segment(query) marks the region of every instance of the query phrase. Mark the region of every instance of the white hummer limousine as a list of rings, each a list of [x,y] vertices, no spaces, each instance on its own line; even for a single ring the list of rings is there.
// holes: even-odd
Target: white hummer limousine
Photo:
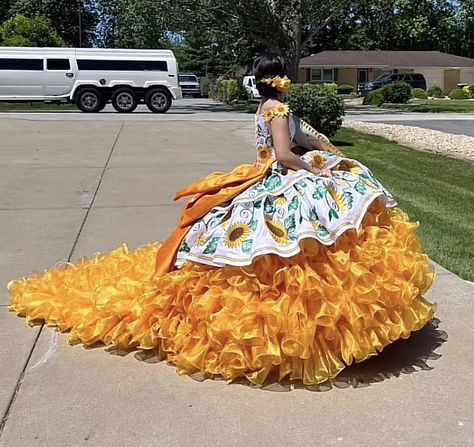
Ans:
[[[139,103],[144,102],[152,112],[163,113],[171,107],[173,99],[180,99],[182,95],[178,80],[178,67],[176,59],[172,51],[168,50],[84,49],[62,48],[26,48],[0,47],[0,101],[16,102],[23,101],[74,102],[82,112],[100,112],[109,101],[118,112],[133,112]]]

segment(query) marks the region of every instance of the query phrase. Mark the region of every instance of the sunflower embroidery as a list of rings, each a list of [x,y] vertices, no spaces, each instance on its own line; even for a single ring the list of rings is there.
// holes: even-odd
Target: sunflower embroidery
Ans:
[[[225,243],[227,247],[231,249],[235,249],[241,247],[245,240],[247,240],[249,235],[251,234],[251,229],[248,223],[237,223],[230,226],[227,232],[225,239]]]
[[[335,190],[334,186],[329,185],[328,187],[327,185],[327,189],[332,198],[337,205],[339,210],[343,212],[344,212],[348,211],[348,207],[346,199],[343,194],[342,194]]]
[[[315,153],[310,155],[309,164],[314,168],[320,169],[320,168],[324,167],[325,163],[325,159],[321,154]]]
[[[269,122],[273,119],[274,115],[273,109],[269,108],[268,108],[264,110],[262,114],[266,122]]]
[[[206,243],[207,239],[206,235],[205,233],[201,233],[197,240],[196,240],[195,244],[197,247],[201,247],[202,246]]]
[[[277,206],[281,207],[287,204],[287,200],[284,195],[279,195],[281,196],[276,197],[274,201],[274,204]]]
[[[260,162],[264,162],[268,160],[272,155],[272,151],[270,147],[264,144],[259,146],[257,150],[258,154],[258,159]]]
[[[288,105],[286,104],[279,104],[273,108],[273,112],[274,116],[278,117],[282,117],[282,118],[287,116],[290,114],[290,110]]]
[[[269,231],[271,235],[276,242],[281,245],[285,245],[287,244],[289,239],[287,230],[286,229],[282,224],[275,220],[266,220],[266,224]]]

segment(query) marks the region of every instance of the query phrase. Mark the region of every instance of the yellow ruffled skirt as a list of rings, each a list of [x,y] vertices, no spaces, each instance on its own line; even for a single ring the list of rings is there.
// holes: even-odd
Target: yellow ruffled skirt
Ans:
[[[436,307],[422,297],[432,284],[434,276],[428,257],[423,253],[415,231],[417,226],[400,209],[388,209],[375,202],[366,215],[361,229],[343,234],[333,246],[326,247],[314,240],[304,239],[301,253],[291,258],[268,255],[257,258],[251,266],[218,268],[188,262],[179,270],[154,278],[156,256],[161,244],[152,244],[131,252],[124,246],[110,253],[25,279],[9,283],[11,309],[32,324],[44,322],[69,333],[69,342],[89,346],[103,343],[124,350],[139,349],[148,350],[175,365],[180,373],[189,374],[201,372],[209,376],[219,375],[227,379],[247,378],[251,383],[262,384],[269,375],[282,379],[300,380],[305,384],[317,384],[334,377],[347,366],[376,354],[389,344],[420,329],[432,319]]]

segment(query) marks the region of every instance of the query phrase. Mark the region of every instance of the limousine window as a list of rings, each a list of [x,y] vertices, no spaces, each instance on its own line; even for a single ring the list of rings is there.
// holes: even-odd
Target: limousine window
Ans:
[[[43,71],[43,59],[20,59],[4,58],[0,58],[0,70],[18,70],[39,71]]]
[[[77,61],[79,70],[108,71],[168,71],[168,66],[166,61],[156,61],[124,60],[96,60],[78,59]]]
[[[47,59],[47,69],[50,70],[70,70],[70,63],[69,59]]]

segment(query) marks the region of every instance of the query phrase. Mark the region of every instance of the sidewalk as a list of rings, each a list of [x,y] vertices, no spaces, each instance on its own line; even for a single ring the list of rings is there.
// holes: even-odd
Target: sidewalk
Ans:
[[[199,381],[177,375],[173,366],[138,361],[134,352],[122,358],[101,348],[89,349],[67,346],[66,337],[49,328],[28,328],[24,320],[7,313],[7,292],[0,293],[0,413],[3,419],[0,435],[0,447],[45,446],[235,446],[378,446],[474,446],[474,375],[472,364],[474,286],[437,265],[438,279],[428,298],[438,302],[439,329],[434,325],[389,348],[382,355],[349,369],[324,392],[315,392],[302,388],[288,392],[276,386],[261,390],[221,381]],[[49,266],[98,251],[107,251],[125,242],[133,247],[166,237],[174,227],[182,205],[171,202],[175,190],[212,171],[228,171],[237,164],[254,160],[250,122],[204,122],[196,121],[140,122],[30,121],[0,118],[0,216],[2,251],[0,258],[0,284]]]

